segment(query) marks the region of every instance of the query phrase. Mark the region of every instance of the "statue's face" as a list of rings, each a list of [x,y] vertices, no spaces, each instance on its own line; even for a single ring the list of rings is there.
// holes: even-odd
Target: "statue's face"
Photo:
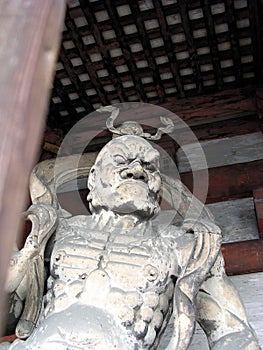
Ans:
[[[151,216],[159,210],[158,197],[161,186],[161,180],[159,170],[159,152],[152,147],[149,142],[137,136],[132,136],[128,135],[116,138],[107,144],[102,150],[98,156],[95,164],[91,171],[88,183],[88,186],[91,192],[88,198],[91,199],[91,206],[96,210],[103,207],[114,212],[122,214],[135,214],[141,216]]]

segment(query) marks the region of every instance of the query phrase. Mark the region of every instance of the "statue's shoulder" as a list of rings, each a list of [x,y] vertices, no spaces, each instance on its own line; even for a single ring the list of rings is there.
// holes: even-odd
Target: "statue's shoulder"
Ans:
[[[73,233],[85,231],[90,228],[90,227],[92,220],[91,215],[79,215],[75,216],[63,216],[59,218],[59,224],[57,229],[56,236],[57,238],[62,235],[65,236],[65,235],[69,235],[73,232],[75,232]]]
[[[155,229],[158,233],[158,235],[163,242],[169,246],[175,251],[179,254],[180,250],[191,250],[193,246],[196,237],[192,234],[187,233],[185,229],[181,220],[177,220],[176,214],[171,211],[164,211],[159,214],[155,219],[153,224]]]
[[[90,225],[92,221],[92,216],[90,215],[76,215],[78,216],[73,216],[67,219],[67,222],[69,226],[82,228],[85,227],[90,226]]]
[[[181,222],[177,219],[176,212],[168,210],[170,211],[161,211],[156,217],[153,221],[153,226],[158,233],[161,238],[166,239],[174,240],[177,239],[182,236],[184,232],[181,228]]]

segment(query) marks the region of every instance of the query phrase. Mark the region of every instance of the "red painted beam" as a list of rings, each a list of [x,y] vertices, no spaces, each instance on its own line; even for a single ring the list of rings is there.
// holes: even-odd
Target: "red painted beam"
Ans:
[[[249,241],[238,242],[232,243],[224,244],[221,249],[225,260],[226,271],[228,275],[241,274],[255,272],[259,272],[263,271],[263,240],[251,240]]]
[[[252,196],[253,190],[260,187],[263,187],[263,160],[258,160],[246,163],[241,163],[219,167],[209,169],[209,188],[206,203],[218,202],[224,200],[249,196]],[[181,174],[181,181],[192,191],[193,184],[191,172]]]

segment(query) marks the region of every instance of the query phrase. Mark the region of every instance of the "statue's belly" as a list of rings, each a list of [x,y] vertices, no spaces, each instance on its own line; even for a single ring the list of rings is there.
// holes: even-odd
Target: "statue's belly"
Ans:
[[[17,344],[17,349],[22,349],[33,350],[37,349],[42,350],[49,350],[53,349],[60,350],[84,350],[88,349],[97,350],[112,350],[121,349],[134,350],[136,347],[136,339],[128,336],[109,314],[98,308],[88,306],[80,303],[75,303],[63,312],[58,312],[51,315],[43,321],[26,342]]]

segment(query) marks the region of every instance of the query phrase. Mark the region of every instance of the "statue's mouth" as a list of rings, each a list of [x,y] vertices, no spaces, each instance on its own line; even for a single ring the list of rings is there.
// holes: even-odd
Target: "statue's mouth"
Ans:
[[[150,189],[148,183],[148,181],[144,181],[143,179],[125,179],[121,181],[117,188],[122,188],[120,189],[130,191],[130,194],[133,195],[143,196],[143,192],[140,191],[144,190],[142,191],[147,191],[147,196],[155,200],[158,198],[158,194],[157,192]],[[133,190],[134,188],[134,192]]]
[[[118,187],[120,186],[129,185],[129,188],[131,184],[134,187],[139,186],[145,188],[149,191],[148,181],[146,181],[143,179],[135,179],[129,178],[131,179],[122,179],[120,185]]]

